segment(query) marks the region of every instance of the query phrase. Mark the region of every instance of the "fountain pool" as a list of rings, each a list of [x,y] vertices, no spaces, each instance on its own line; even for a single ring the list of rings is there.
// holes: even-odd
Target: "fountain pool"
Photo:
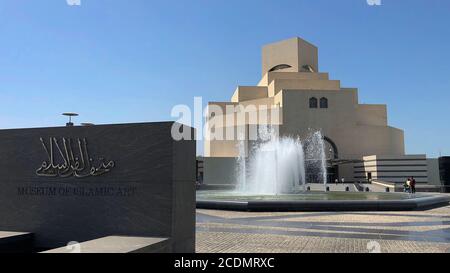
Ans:
[[[403,193],[349,192],[326,192],[327,181],[326,162],[324,147],[324,139],[320,131],[312,132],[304,139],[285,137],[279,137],[269,128],[265,128],[261,139],[248,151],[244,142],[239,143],[239,155],[236,168],[238,181],[234,190],[225,191],[209,190],[203,190],[197,191],[197,208],[210,209],[257,211],[376,211],[383,210],[396,211],[422,209],[449,204],[450,196],[438,194],[421,194],[411,195]],[[322,184],[323,191],[308,191],[307,186],[310,182]],[[314,181],[308,181],[308,177],[313,177]]]
[[[405,193],[387,193],[365,192],[301,192],[293,194],[265,195],[247,195],[238,193],[234,191],[197,191],[197,208],[204,209],[236,210],[245,211],[395,211],[422,210],[442,206],[447,206],[450,201],[450,196],[442,194],[420,193],[413,196]]]

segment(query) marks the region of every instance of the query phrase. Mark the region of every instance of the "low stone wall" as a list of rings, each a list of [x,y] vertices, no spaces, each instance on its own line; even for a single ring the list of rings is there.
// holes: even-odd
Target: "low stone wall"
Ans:
[[[171,135],[172,122],[153,123],[64,127],[8,130],[0,130],[0,231],[15,231],[28,232],[34,235],[35,248],[48,249],[64,246],[71,241],[82,242],[108,236],[160,237],[169,239],[172,252],[195,252],[195,175],[196,146],[195,141],[174,141]]]
[[[373,184],[387,188],[394,192],[403,192],[404,190],[404,183],[396,183],[380,181],[372,181],[372,185]],[[417,184],[416,185],[416,191],[419,192],[444,192],[444,188],[442,186],[432,185],[424,183],[419,183]]]

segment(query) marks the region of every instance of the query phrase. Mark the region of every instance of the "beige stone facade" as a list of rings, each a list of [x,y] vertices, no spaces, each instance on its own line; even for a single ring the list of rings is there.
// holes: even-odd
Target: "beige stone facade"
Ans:
[[[363,157],[363,162],[354,165],[355,178],[362,180],[381,181],[385,181],[399,183],[404,183],[409,178],[413,176],[417,183],[423,183],[428,182],[428,167],[429,165],[427,161],[426,155],[416,155],[394,156],[380,156],[374,155],[372,156],[367,156]]]
[[[388,126],[387,109],[386,105],[380,104],[359,104],[358,99],[358,90],[354,88],[343,87],[339,80],[330,79],[329,74],[319,71],[318,48],[305,40],[298,38],[294,38],[264,46],[262,52],[262,78],[256,86],[239,86],[232,96],[230,102],[209,102],[210,109],[219,108],[225,111],[227,107],[243,106],[249,117],[255,109],[247,106],[267,107],[270,117],[268,123],[279,124],[279,135],[284,136],[296,136],[303,137],[312,130],[320,130],[334,149],[333,154],[334,159],[347,160],[362,160],[366,155],[401,156],[405,155],[403,130]],[[238,156],[238,140],[205,140],[205,160],[218,157],[225,158],[232,158]],[[227,112],[222,115],[217,115],[214,110],[210,110],[210,121],[220,120],[215,127],[227,127],[227,120],[235,119],[237,114]],[[339,166],[339,178],[343,177],[348,181],[355,181],[354,164],[344,164]],[[249,136],[249,127],[254,123],[247,118],[232,126],[235,131],[244,130],[247,140]],[[267,122],[258,120],[257,124],[263,124]]]

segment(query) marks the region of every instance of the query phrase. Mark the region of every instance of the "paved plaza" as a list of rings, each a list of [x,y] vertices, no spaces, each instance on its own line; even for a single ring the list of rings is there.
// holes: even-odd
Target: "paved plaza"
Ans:
[[[357,253],[380,252],[385,253],[450,252],[450,206],[425,211],[395,212],[289,212],[263,213],[223,211],[205,210],[197,210],[196,239],[196,252],[201,253],[340,253]]]

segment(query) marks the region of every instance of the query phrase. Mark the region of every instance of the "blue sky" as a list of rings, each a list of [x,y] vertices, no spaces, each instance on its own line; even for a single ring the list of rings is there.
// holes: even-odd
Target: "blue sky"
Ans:
[[[228,101],[237,85],[255,85],[260,77],[261,45],[298,35],[319,47],[320,70],[330,73],[331,78],[341,80],[344,87],[358,87],[360,103],[388,103],[389,123],[405,130],[406,149],[408,153],[426,153],[430,156],[450,154],[449,136],[450,132],[450,0],[382,0],[382,6],[368,6],[365,0],[269,0],[189,0],[163,1],[141,0],[81,0],[81,6],[68,6],[65,0],[0,0],[0,128],[36,127],[65,125],[66,119],[59,114],[66,111],[74,111],[81,114],[76,122],[110,123],[171,120],[170,111],[175,104],[193,105],[193,96],[202,96],[204,101]]]

